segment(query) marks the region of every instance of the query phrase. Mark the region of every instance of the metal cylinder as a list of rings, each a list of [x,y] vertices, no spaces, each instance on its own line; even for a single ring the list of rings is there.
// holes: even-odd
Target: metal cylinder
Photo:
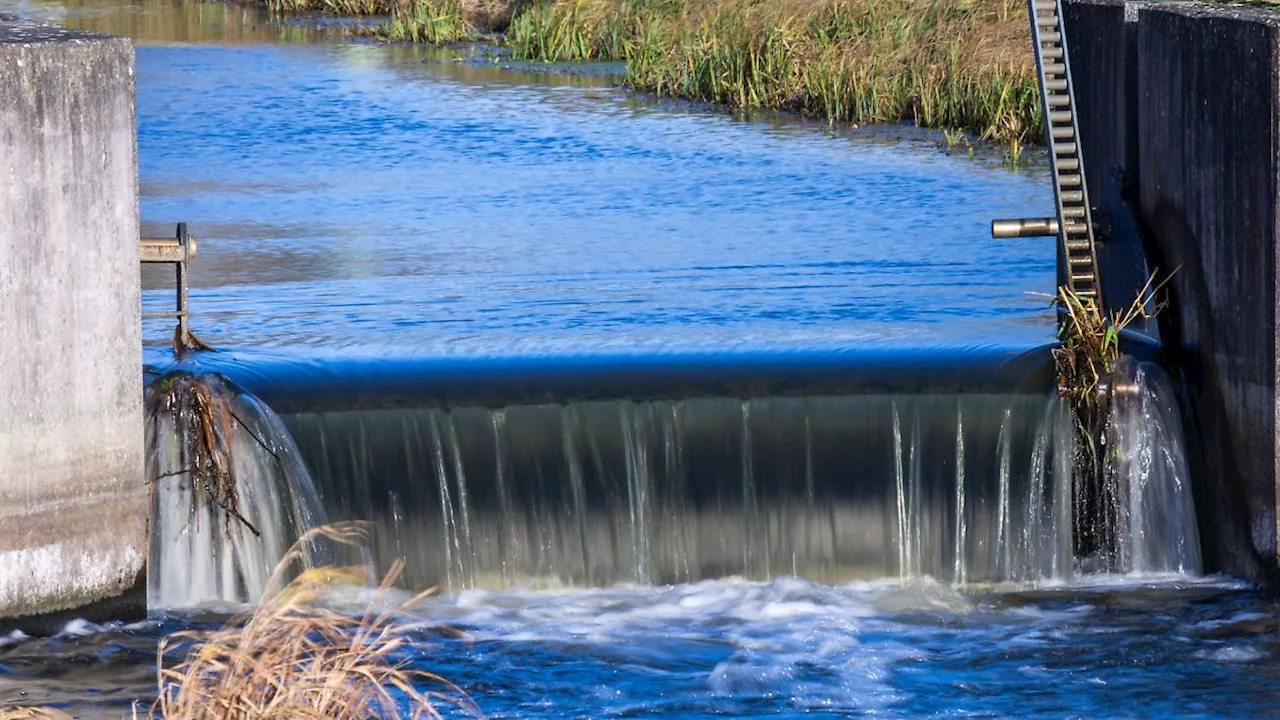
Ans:
[[[1028,219],[1001,219],[993,220],[991,226],[991,234],[993,238],[1000,239],[1057,236],[1059,232],[1059,221],[1055,218],[1030,218]]]
[[[140,261],[144,263],[175,263],[184,261],[183,243],[177,238],[142,238],[140,242]],[[197,246],[196,237],[188,236],[186,243],[186,257],[192,257],[196,255]]]

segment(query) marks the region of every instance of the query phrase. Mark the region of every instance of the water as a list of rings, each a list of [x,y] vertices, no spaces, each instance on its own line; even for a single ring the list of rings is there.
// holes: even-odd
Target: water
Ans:
[[[1118,514],[1113,564],[1077,566],[1072,554],[1074,503],[1071,477],[1078,437],[1062,402],[1033,381],[1029,393],[970,386],[964,393],[912,392],[867,382],[875,369],[865,360],[848,368],[865,385],[844,395],[803,394],[745,398],[692,395],[685,382],[680,399],[572,400],[493,407],[413,405],[415,372],[403,371],[392,395],[352,388],[351,396],[326,391],[333,378],[312,389],[280,367],[258,366],[258,382],[287,413],[283,419],[332,518],[373,523],[373,553],[384,571],[398,558],[406,558],[405,583],[413,589],[439,585],[449,590],[685,583],[731,576],[764,580],[786,574],[837,583],[860,579],[927,577],[959,585],[1069,581],[1081,572],[1200,574],[1199,545],[1182,433],[1171,386],[1162,370],[1146,362],[1126,366],[1105,456]],[[973,374],[1007,369],[998,356],[969,356]],[[380,372],[377,364],[351,367],[345,385]],[[467,385],[462,363],[452,366],[455,382]]]
[[[172,235],[174,222],[186,220],[201,242],[192,273],[193,328],[214,347],[306,348],[307,354],[477,354],[689,348],[1003,344],[1023,347],[1052,339],[1052,316],[1045,301],[1026,294],[1054,287],[1054,255],[1047,241],[992,242],[988,225],[992,217],[1049,214],[1053,198],[1043,169],[1010,172],[987,154],[973,160],[936,151],[937,136],[897,141],[904,130],[827,133],[825,124],[769,116],[754,121],[682,103],[651,102],[618,89],[617,66],[564,75],[471,54],[344,43],[271,43],[278,33],[242,9],[202,4],[147,3],[20,4],[19,11],[63,18],[69,24],[136,35],[141,216],[149,234]],[[172,272],[148,273],[147,307],[172,303]],[[162,346],[172,337],[166,324],[147,324],[148,340]],[[305,27],[291,27],[284,37],[322,39]]]
[[[184,219],[201,241],[192,287],[193,324],[231,374],[267,401],[235,395],[234,455],[255,525],[278,533],[257,547],[241,535],[229,554],[189,515],[179,482],[161,486],[152,561],[152,606],[179,606],[138,624],[74,622],[53,638],[0,638],[0,702],[59,704],[86,717],[119,717],[154,695],[155,645],[168,632],[216,625],[218,609],[250,597],[291,536],[324,515],[372,521],[375,560],[408,559],[408,585],[442,584],[448,591],[419,612],[471,633],[470,641],[422,635],[405,659],[461,683],[491,717],[916,716],[1248,716],[1276,714],[1280,611],[1272,596],[1201,570],[1182,441],[1169,383],[1151,366],[1137,367],[1111,433],[1118,574],[1091,575],[1071,557],[1069,462],[1075,440],[1045,383],[1004,381],[963,354],[1033,350],[1052,338],[1052,313],[1028,292],[1053,287],[1053,254],[1045,243],[988,240],[990,217],[1048,214],[1053,204],[1044,172],[940,153],[931,137],[897,129],[850,132],[781,116],[745,116],[631,95],[616,87],[618,67],[547,68],[496,61],[472,50],[438,51],[347,43],[311,23],[269,24],[255,10],[210,3],[0,1],[0,9],[137,37],[141,213],[153,235]],[[154,475],[175,463],[162,419],[154,426]],[[148,360],[160,365],[169,327],[147,324]],[[402,359],[401,374],[361,376],[371,359]],[[164,276],[147,274],[147,306],[168,302]],[[310,381],[274,373],[278,363],[313,363]],[[305,513],[308,476],[321,506]]]
[[[147,605],[157,611],[243,604],[261,598],[273,569],[306,528],[325,523],[326,518],[306,470],[282,422],[269,407],[212,376],[197,384],[189,376],[173,375],[153,380],[147,391],[147,451],[152,513],[148,567],[164,571],[147,573]],[[202,450],[220,466],[195,476],[191,467],[211,467],[197,458]],[[209,488],[223,477],[235,491],[226,494]],[[210,421],[200,421],[202,406]]]
[[[765,582],[722,580],[672,586],[462,593],[430,602],[421,613],[472,633],[472,641],[425,636],[412,654],[417,666],[441,673],[470,689],[490,718],[638,717],[913,717],[930,716],[1043,717],[1260,717],[1274,715],[1279,699],[1275,678],[1280,669],[1280,608],[1273,597],[1222,578],[1131,577],[1022,592],[970,592],[927,581],[900,586],[896,580],[830,585],[787,577]],[[153,693],[149,666],[158,636],[193,623],[171,619],[123,627],[76,624],[61,636],[13,643],[0,639],[0,699],[13,700],[21,690],[29,702],[61,702],[86,710],[81,717],[120,717],[133,699]]]

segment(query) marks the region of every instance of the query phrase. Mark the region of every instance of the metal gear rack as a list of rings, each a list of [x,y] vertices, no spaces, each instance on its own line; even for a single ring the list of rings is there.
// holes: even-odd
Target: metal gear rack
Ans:
[[[999,238],[1058,236],[1064,263],[1064,280],[1073,293],[1102,302],[1096,248],[1095,232],[1081,153],[1069,59],[1062,19],[1061,0],[1028,0],[1031,29],[1045,125],[1057,212],[1056,218],[998,220],[992,221],[992,237]]]

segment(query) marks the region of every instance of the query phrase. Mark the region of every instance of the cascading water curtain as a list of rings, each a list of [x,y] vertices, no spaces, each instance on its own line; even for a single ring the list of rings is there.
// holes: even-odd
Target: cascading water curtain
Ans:
[[[148,462],[152,512],[147,579],[149,609],[158,610],[253,602],[258,599],[274,566],[305,529],[323,523],[324,512],[291,438],[278,417],[264,404],[217,375],[200,376],[179,372],[160,377],[148,386],[146,402]]]

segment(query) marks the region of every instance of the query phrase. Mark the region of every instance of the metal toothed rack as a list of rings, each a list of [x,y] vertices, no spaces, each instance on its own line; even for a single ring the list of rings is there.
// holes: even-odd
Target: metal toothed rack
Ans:
[[[1061,0],[1028,0],[1033,42],[1057,209],[1057,217],[1020,220],[997,220],[992,223],[992,237],[1003,238],[1057,235],[1061,244],[1065,281],[1071,291],[1101,303],[1095,232],[1080,150],[1079,137],[1069,59],[1062,19]]]

